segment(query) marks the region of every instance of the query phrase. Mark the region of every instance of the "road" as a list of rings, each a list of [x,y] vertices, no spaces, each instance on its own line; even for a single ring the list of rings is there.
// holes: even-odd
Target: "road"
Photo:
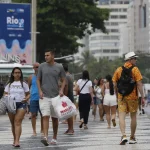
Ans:
[[[49,150],[47,149],[54,150],[150,150],[150,121],[145,114],[140,116],[138,114],[138,123],[136,135],[138,143],[133,145],[127,143],[126,145],[119,145],[119,144],[121,137],[120,130],[118,124],[118,118],[117,121],[117,126],[114,128],[113,126],[111,129],[107,129],[107,127],[106,118],[104,122],[100,122],[97,115],[97,121],[93,121],[93,119],[91,115],[90,114],[89,125],[88,123],[89,130],[79,129],[79,123],[78,121],[74,123],[75,134],[73,135],[64,135],[65,129],[66,131],[67,125],[65,124],[59,124],[58,143],[56,146],[51,145],[47,147],[44,146],[40,141],[41,137],[40,132],[40,117],[37,118],[37,133],[38,133],[37,137],[31,137],[32,133],[31,123],[27,116],[24,119],[22,128],[23,130],[21,137],[21,148],[18,149],[27,150]],[[14,149],[12,146],[12,141],[13,141],[11,132],[11,128],[7,115],[3,116],[0,116],[0,150],[9,150]],[[128,139],[130,135],[130,119],[128,115],[127,117],[126,126],[127,134]],[[49,140],[50,140],[52,136],[52,132],[51,123],[50,121]],[[79,118],[76,119],[79,120]]]

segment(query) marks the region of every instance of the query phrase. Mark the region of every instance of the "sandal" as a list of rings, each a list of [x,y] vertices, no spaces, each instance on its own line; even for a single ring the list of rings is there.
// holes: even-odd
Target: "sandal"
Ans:
[[[74,135],[74,130],[67,130],[69,131],[65,134],[70,135]]]
[[[113,126],[115,127],[116,125],[116,123],[115,119],[112,119]]]
[[[15,148],[20,148],[20,145],[14,145]]]
[[[83,128],[82,127],[84,123],[85,122],[81,122],[81,125],[80,123],[79,128]]]
[[[50,143],[52,145],[56,145],[57,144],[57,140],[56,139],[52,139]]]
[[[41,139],[41,143],[42,143],[46,146],[47,146],[49,145],[48,141],[46,137],[44,137]]]
[[[66,134],[70,131],[69,130],[68,128],[65,133],[64,131],[64,134]]]
[[[88,129],[87,125],[84,125],[84,129]]]

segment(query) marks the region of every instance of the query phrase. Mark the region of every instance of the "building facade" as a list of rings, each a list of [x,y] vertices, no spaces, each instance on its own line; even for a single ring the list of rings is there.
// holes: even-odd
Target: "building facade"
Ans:
[[[123,56],[123,54],[128,52],[129,50],[130,52],[129,46],[128,21],[128,9],[130,2],[130,0],[99,0],[99,5],[96,7],[102,8],[106,8],[110,10],[109,20],[105,21],[105,25],[107,30],[107,34],[102,33],[100,30],[96,30],[95,32],[90,35],[88,35],[88,42],[84,43],[82,44],[86,44],[88,43],[88,46],[91,53],[98,59],[101,57],[105,57],[113,60],[114,59]],[[85,50],[84,49],[84,48],[80,48],[80,52]]]
[[[134,45],[135,51],[139,51],[147,53],[150,53],[150,0],[133,0],[134,6],[134,19],[135,17],[134,23],[135,21],[134,28],[134,37],[135,47]]]

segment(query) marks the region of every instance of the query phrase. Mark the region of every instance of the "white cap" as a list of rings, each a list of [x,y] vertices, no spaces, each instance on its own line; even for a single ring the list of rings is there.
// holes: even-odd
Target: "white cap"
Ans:
[[[123,60],[128,60],[132,58],[138,57],[134,52],[130,52],[125,55],[125,59]]]

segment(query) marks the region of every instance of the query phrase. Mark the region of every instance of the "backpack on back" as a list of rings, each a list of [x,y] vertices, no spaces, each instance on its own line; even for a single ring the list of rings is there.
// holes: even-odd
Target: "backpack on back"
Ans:
[[[129,68],[124,68],[126,67],[122,66],[122,71],[121,76],[117,83],[118,93],[120,93],[123,97],[128,95],[132,92],[134,88],[136,83],[133,79],[132,76],[132,72],[133,66]]]

